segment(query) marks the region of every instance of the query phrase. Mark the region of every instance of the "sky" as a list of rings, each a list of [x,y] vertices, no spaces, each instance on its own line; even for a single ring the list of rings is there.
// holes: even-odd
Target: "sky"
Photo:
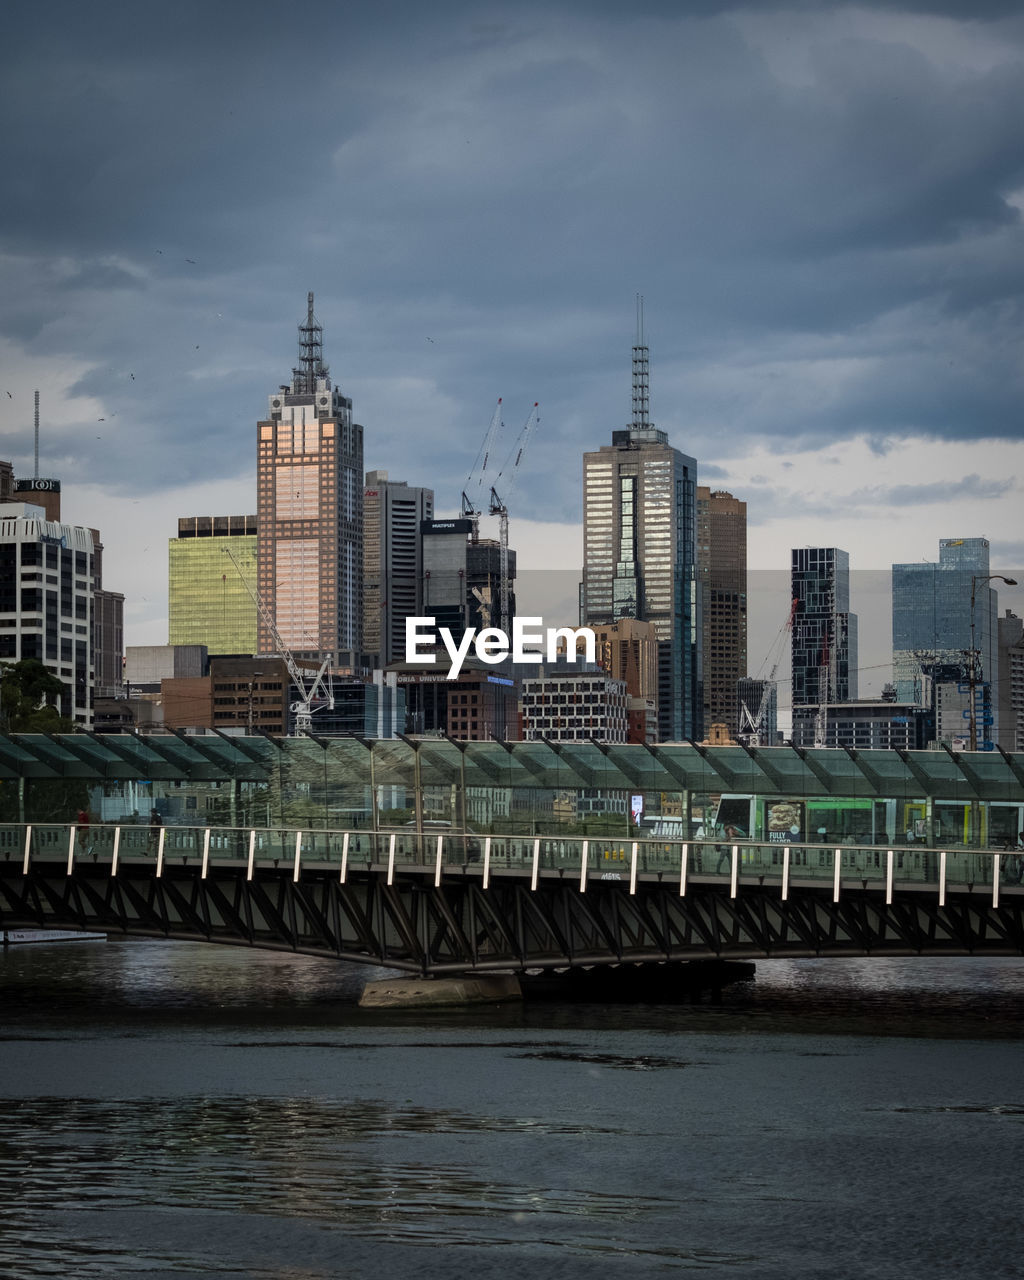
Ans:
[[[665,2],[423,3],[81,2],[10,0],[0,41],[0,456],[33,475],[32,390],[41,395],[40,475],[62,479],[64,519],[102,530],[105,587],[125,593],[127,644],[166,643],[166,548],[179,516],[255,511],[255,424],[297,358],[297,329],[312,289],[330,371],[365,428],[365,467],[434,488],[439,512],[456,509],[500,396],[509,451],[536,401],[541,414],[518,469],[502,476],[521,569],[572,580],[582,561],[581,455],[629,423],[637,295],[643,295],[653,422],[698,463],[698,480],[747,500],[750,568],[780,585],[777,594],[752,591],[751,674],[757,674],[787,611],[786,571],[792,546],[836,545],[850,552],[863,664],[881,679],[891,636],[880,581],[893,561],[936,560],[939,537],[988,536],[993,570],[1024,581],[1024,367],[1024,16],[1018,3],[909,0],[903,4]],[[1024,614],[1024,589],[1001,589],[1000,604]]]

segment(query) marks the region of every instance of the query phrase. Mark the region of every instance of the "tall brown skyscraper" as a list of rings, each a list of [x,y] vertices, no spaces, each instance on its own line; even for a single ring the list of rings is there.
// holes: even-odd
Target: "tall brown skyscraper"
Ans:
[[[724,491],[712,491],[709,487],[697,486],[697,560],[702,599],[704,724],[706,731],[715,723],[727,725],[734,739],[738,730],[737,699],[737,681],[747,675],[747,575],[746,504]]]
[[[257,504],[258,591],[274,618],[283,643],[297,656],[358,654],[362,646],[363,428],[352,422],[352,402],[332,386],[322,349],[322,330],[313,313],[313,293],[309,293],[306,322],[299,325],[299,365],[292,370],[292,380],[269,397],[269,418],[258,423]],[[262,621],[259,630],[259,651],[266,654],[278,648]]]

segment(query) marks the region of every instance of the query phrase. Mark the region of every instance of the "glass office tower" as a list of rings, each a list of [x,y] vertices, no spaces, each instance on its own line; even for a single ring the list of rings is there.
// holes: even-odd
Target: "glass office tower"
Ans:
[[[940,725],[937,711],[936,736],[941,740],[970,739],[970,689],[973,648],[976,664],[973,675],[975,694],[975,730],[980,748],[991,749],[998,737],[998,594],[991,582],[989,540],[978,537],[942,539],[939,544],[939,561],[892,565],[893,670],[898,699],[920,703],[936,700],[940,685],[951,710]]]
[[[791,581],[792,599],[797,602],[792,631],[792,702],[793,706],[852,701],[858,697],[857,617],[850,612],[849,573],[849,554],[837,548],[798,548],[791,552]]]
[[[178,518],[178,537],[169,541],[168,582],[168,645],[204,645],[210,655],[253,655],[257,646],[257,609],[246,585],[255,586],[256,570],[257,521],[255,515]]]
[[[603,625],[629,617],[652,623],[658,643],[658,733],[661,741],[699,740],[703,735],[703,698],[701,686],[701,626],[696,564],[696,461],[668,444],[667,435],[648,421],[648,349],[640,341],[633,349],[633,421],[629,429],[612,432],[612,443],[584,455],[584,567],[580,598],[580,623],[586,626]]]
[[[996,666],[997,593],[986,579],[990,574],[989,540],[982,538],[940,539],[938,562],[905,563],[892,565],[892,623],[894,676],[898,701],[921,701],[925,668],[937,664],[967,669],[971,640],[971,606],[972,578],[975,586],[975,647],[978,651],[981,679],[991,680]]]

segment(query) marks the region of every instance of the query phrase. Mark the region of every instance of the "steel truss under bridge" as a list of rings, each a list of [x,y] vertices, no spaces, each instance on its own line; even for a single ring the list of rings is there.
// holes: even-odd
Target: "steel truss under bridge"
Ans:
[[[434,975],[472,971],[545,970],[587,966],[649,964],[704,959],[894,955],[1024,954],[1024,889],[973,885],[942,894],[933,886],[862,888],[790,881],[784,895],[776,884],[736,884],[735,876],[680,885],[678,878],[658,875],[629,881],[592,878],[582,887],[579,878],[558,873],[481,875],[480,868],[397,870],[383,865],[341,874],[334,868],[211,863],[206,859],[156,865],[152,860],[124,860],[117,866],[80,857],[69,869],[58,861],[24,862],[7,854],[0,864],[0,927],[5,928],[80,928],[130,936],[164,937],[283,950]]]

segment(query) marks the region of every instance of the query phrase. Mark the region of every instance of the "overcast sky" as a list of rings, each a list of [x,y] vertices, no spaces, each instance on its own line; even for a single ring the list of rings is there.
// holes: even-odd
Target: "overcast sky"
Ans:
[[[254,511],[255,426],[274,387],[289,378],[308,290],[314,290],[329,368],[365,427],[365,465],[435,489],[439,509],[455,508],[500,395],[509,446],[537,400],[541,413],[510,501],[512,536],[525,567],[580,566],[581,456],[628,423],[636,293],[645,297],[653,421],[698,462],[700,479],[748,501],[751,567],[784,571],[793,545],[840,545],[856,570],[880,570],[896,560],[936,559],[939,536],[989,536],[996,570],[1023,578],[1024,21],[1019,3],[802,4],[551,0],[541,3],[152,3],[8,3],[0,37],[0,455],[32,475],[32,389],[42,393],[41,474],[63,480],[65,518],[103,531],[106,587],[126,592],[127,643],[166,642],[166,547],[180,515]],[[1000,594],[1021,612],[1021,593]]]

